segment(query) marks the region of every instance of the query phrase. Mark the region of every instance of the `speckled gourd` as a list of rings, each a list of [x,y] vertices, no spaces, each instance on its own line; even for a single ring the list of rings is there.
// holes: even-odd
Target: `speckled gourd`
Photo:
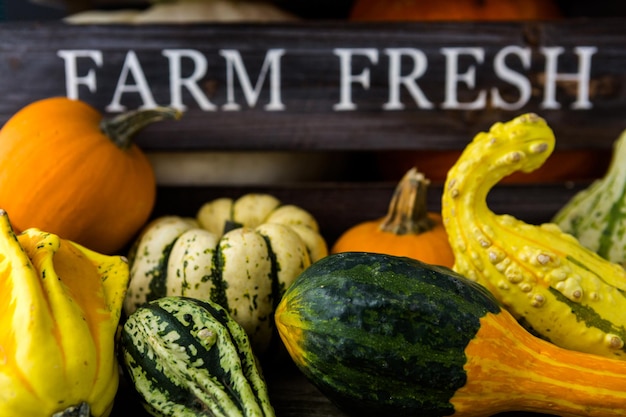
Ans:
[[[615,142],[611,163],[604,177],[595,181],[587,188],[577,193],[570,201],[566,203],[552,219],[562,230],[575,236],[581,244],[597,253],[604,258],[622,265],[626,265],[626,205],[624,199],[626,192],[626,132],[625,130]]]
[[[130,264],[130,282],[123,309],[128,316],[147,302],[163,297],[175,295],[213,301],[224,307],[245,330],[251,339],[256,353],[261,354],[271,349],[273,341],[278,341],[271,316],[283,292],[305,268],[328,253],[327,245],[319,232],[318,224],[310,213],[296,205],[282,204],[276,197],[266,194],[249,193],[236,199],[218,198],[202,205],[195,218],[175,216],[163,216],[155,219],[145,227],[133,246],[128,257]]]
[[[495,215],[488,207],[486,199],[490,189],[504,177],[516,171],[532,171],[544,163],[555,147],[555,135],[545,120],[534,114],[525,114],[505,123],[496,123],[486,132],[478,133],[448,173],[442,198],[442,215],[455,256],[454,270],[483,285],[521,322],[539,336],[567,349],[593,353],[613,358],[626,359],[626,295],[626,271],[618,264],[605,260],[554,224],[530,225],[508,214]]]
[[[145,408],[152,415],[159,417],[197,417],[201,416],[224,417],[274,417],[274,411],[271,405],[266,384],[245,331],[221,306],[212,302],[183,297],[164,297],[139,307],[125,322],[120,337],[120,353],[123,369],[129,377]]]

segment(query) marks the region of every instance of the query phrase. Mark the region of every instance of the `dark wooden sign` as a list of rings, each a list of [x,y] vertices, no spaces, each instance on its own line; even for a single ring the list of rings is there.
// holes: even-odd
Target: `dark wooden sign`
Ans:
[[[142,145],[147,149],[300,149],[307,150],[446,149],[462,147],[477,131],[524,112],[537,112],[547,119],[560,137],[560,148],[607,148],[624,128],[623,117],[626,110],[626,35],[623,19],[587,20],[569,19],[561,22],[496,23],[360,24],[339,22],[257,25],[72,26],[61,23],[8,23],[0,25],[0,92],[0,124],[30,101],[60,94],[85,100],[104,112],[114,113],[133,108],[167,105],[185,109],[184,122],[159,126]]]

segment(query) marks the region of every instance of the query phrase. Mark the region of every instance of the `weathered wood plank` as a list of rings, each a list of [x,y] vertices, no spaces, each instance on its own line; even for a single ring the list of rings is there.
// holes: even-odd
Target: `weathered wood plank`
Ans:
[[[545,117],[558,134],[558,148],[608,148],[623,128],[623,115],[626,108],[626,33],[623,19],[568,19],[560,22],[359,24],[340,22],[314,22],[276,25],[102,26],[70,26],[59,23],[0,24],[0,89],[4,94],[0,106],[0,124],[30,101],[53,95],[75,95],[105,112],[153,104],[180,104],[188,107],[182,121],[151,126],[137,140],[147,150],[213,149],[236,150],[288,149],[309,150],[454,149],[462,148],[476,132],[522,112],[534,111]],[[519,108],[509,109],[498,103],[492,89],[509,105],[519,102]],[[424,94],[421,103],[408,86]],[[548,62],[554,62],[556,70],[547,70]],[[579,84],[576,73],[585,80]],[[179,86],[187,82],[196,87]],[[202,99],[209,110],[201,108]]]
[[[293,185],[241,186],[165,187],[160,187],[158,191],[158,200],[153,216],[172,214],[194,216],[203,203],[221,197],[235,198],[249,192],[260,192],[272,194],[286,204],[296,204],[310,211],[318,221],[323,235],[329,244],[334,243],[341,233],[357,223],[381,217],[386,213],[395,184],[387,182],[363,183],[306,183]],[[510,214],[531,224],[537,224],[548,221],[572,196],[586,184],[559,183],[528,186],[513,184],[496,186],[488,196],[489,207],[497,214]],[[442,184],[433,184],[429,189],[429,208],[434,211],[440,211]]]

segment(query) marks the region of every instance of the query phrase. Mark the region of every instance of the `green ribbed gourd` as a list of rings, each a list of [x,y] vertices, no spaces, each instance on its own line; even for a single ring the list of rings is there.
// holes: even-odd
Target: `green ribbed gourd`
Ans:
[[[151,414],[158,417],[194,417],[201,416],[224,417],[274,417],[275,413],[270,403],[266,384],[246,333],[241,326],[232,319],[224,308],[213,302],[175,296],[158,299],[142,306],[129,316],[122,329],[120,341],[120,352],[123,368],[143,402],[144,408]]]
[[[611,162],[605,175],[578,193],[559,210],[552,220],[564,231],[576,237],[581,244],[608,260],[625,265],[626,260],[626,131],[625,130],[615,142]]]

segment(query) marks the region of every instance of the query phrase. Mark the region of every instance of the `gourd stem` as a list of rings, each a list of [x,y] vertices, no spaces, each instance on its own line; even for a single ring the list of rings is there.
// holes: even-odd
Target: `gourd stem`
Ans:
[[[427,198],[427,192],[430,181],[420,172],[414,167],[409,170],[398,184],[391,199],[387,215],[383,219],[380,224],[380,229],[385,232],[392,233],[397,235],[414,234],[419,234],[432,229],[435,223],[428,215]]]
[[[100,124],[101,131],[113,142],[121,149],[128,149],[132,144],[132,139],[136,133],[148,125],[155,122],[168,119],[178,120],[183,115],[180,111],[171,107],[156,107],[148,109],[140,109],[133,111],[124,113],[109,119],[103,119]]]

